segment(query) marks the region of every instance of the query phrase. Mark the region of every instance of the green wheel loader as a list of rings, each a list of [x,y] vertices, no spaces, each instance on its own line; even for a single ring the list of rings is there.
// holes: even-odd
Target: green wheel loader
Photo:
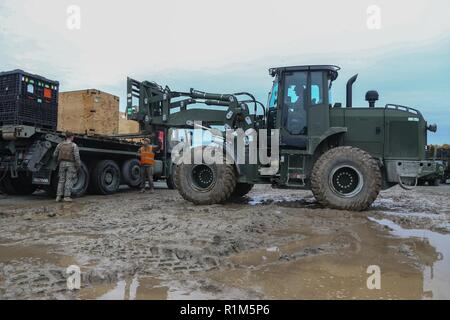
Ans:
[[[273,188],[310,189],[319,203],[326,207],[358,211],[367,209],[377,197],[380,191],[398,184],[405,188],[415,185],[420,178],[436,171],[436,162],[426,159],[427,131],[436,132],[436,125],[428,125],[420,111],[410,107],[390,103],[383,107],[375,106],[379,94],[373,90],[366,93],[367,107],[352,107],[352,87],[358,75],[349,79],[346,88],[346,107],[339,103],[332,104],[330,97],[333,83],[337,79],[340,68],[332,65],[312,65],[270,68],[269,72],[274,80],[266,107],[256,100],[252,94],[245,92],[230,94],[213,94],[192,89],[188,92],[178,92],[149,81],[141,82],[128,78],[128,119],[140,121],[141,132],[163,132],[168,142],[171,130],[179,128],[184,130],[200,128],[225,142],[216,144],[212,151],[210,146],[192,144],[174,156],[172,148],[166,148],[159,156],[163,176],[171,177],[180,194],[187,200],[197,204],[208,204],[221,203],[235,197],[241,197],[250,191],[254,184],[271,184]],[[202,159],[198,162],[178,161],[187,155],[206,154],[222,155],[223,162],[210,162]],[[238,141],[231,143],[224,136],[228,137],[228,132],[244,132],[243,136],[235,133]],[[243,146],[243,152],[236,145]]]

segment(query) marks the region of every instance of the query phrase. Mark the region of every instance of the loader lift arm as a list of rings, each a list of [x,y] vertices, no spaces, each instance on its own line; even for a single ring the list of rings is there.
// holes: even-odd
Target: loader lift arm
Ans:
[[[154,82],[145,81],[141,82],[128,78],[127,83],[127,119],[140,122],[140,131],[152,133],[154,129],[165,128],[192,128],[195,120],[201,120],[204,127],[209,127],[213,125],[223,125],[225,130],[240,128],[244,130],[251,128],[260,128],[265,125],[266,117],[266,111],[264,105],[257,101],[254,96],[246,92],[241,92],[233,94],[215,94],[192,89],[188,92],[171,91],[169,87],[163,87]],[[188,105],[203,104],[207,107],[188,109]],[[253,104],[253,114],[249,109],[249,104]],[[258,114],[258,107],[262,108],[262,114]],[[213,107],[223,107],[218,109]],[[245,95],[246,99],[242,99]]]

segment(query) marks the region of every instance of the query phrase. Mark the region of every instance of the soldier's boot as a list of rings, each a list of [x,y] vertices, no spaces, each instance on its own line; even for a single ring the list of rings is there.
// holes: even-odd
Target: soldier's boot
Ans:
[[[61,196],[57,196],[56,198],[56,202],[61,202],[62,198]]]
[[[146,189],[144,188],[140,190],[140,193],[145,193],[146,191]]]
[[[65,197],[64,200],[64,202],[73,202],[73,199],[70,197]]]

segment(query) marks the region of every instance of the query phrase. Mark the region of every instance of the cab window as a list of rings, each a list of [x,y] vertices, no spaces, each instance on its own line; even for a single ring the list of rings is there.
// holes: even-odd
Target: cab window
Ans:
[[[315,105],[322,104],[324,103],[323,98],[323,91],[324,93],[323,86],[323,73],[321,72],[312,72],[311,75],[311,105]]]
[[[274,83],[271,92],[269,96],[269,100],[268,104],[270,109],[276,108],[278,95],[278,88],[279,86],[277,78],[276,80],[275,78]]]

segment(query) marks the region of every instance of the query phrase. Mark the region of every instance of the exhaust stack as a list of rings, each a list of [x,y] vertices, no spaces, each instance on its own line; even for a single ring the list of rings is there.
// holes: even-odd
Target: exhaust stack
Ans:
[[[346,106],[347,108],[351,108],[352,106],[352,88],[353,84],[356,80],[358,76],[358,74],[356,74],[348,80],[346,87]]]

